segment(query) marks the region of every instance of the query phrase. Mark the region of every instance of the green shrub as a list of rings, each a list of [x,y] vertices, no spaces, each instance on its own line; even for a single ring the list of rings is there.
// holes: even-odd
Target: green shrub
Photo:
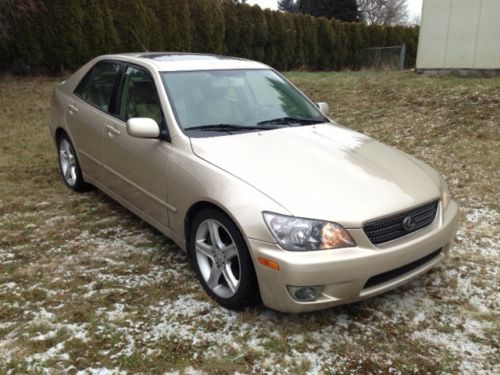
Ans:
[[[294,51],[295,58],[295,62],[293,68],[296,69],[301,69],[306,66],[305,49],[304,31],[300,16],[294,16],[293,18],[294,26],[296,33],[295,53]]]
[[[30,7],[23,7],[23,13],[19,13],[14,0],[4,1],[0,5],[0,69],[14,71],[21,74],[54,73],[75,69],[94,56],[110,53],[150,50],[220,53],[262,61],[281,70],[302,68],[326,70],[358,69],[362,66],[365,48],[406,44],[406,67],[415,66],[419,29],[415,27],[366,25],[359,23],[348,23],[300,14],[283,13],[235,2],[231,0],[29,0]]]
[[[322,17],[317,20],[318,55],[317,64],[317,68],[321,70],[331,70],[334,66],[335,60],[338,55],[338,51],[332,47],[340,45],[336,41],[336,36],[333,29],[331,21]]]
[[[349,23],[345,24],[346,36],[346,40],[348,41],[347,48],[347,53],[346,64],[349,69],[356,70],[362,66],[363,62],[363,57],[365,45],[363,39],[362,24],[358,23]]]
[[[367,46],[370,47],[378,47],[385,46],[385,30],[383,26],[377,25],[370,25],[368,26],[367,27]]]
[[[303,44],[305,64],[307,68],[313,69],[317,67],[318,50],[317,27],[316,19],[314,17],[307,15],[302,15],[298,17],[302,26],[303,38]]]
[[[284,70],[290,69],[295,66],[295,54],[296,32],[292,15],[288,13],[283,13],[266,10],[265,15],[268,27],[268,40],[265,49],[265,54],[264,61],[277,69]]]
[[[11,66],[11,70],[17,74],[35,74],[44,72],[44,48],[40,36],[42,31],[39,22],[40,16],[36,13],[31,13],[26,15],[20,20],[16,30],[16,36],[11,42],[8,49]],[[8,62],[3,63],[8,67]]]
[[[191,23],[191,32],[192,40],[191,47],[193,51],[209,53],[220,53],[223,51],[224,31],[224,19],[222,10],[219,0],[198,0],[196,1],[189,1],[189,9],[192,19],[197,21]]]
[[[336,42],[334,46],[335,56],[333,69],[338,70],[351,68],[350,54],[350,50],[349,50],[351,42],[348,38],[348,34],[347,29],[349,24],[333,20],[332,23],[335,34],[335,38]]]
[[[251,8],[251,14],[253,22],[252,45],[252,52],[250,56],[253,60],[263,61],[265,54],[265,47],[267,43],[268,37],[268,28],[265,16],[260,7],[256,5]]]
[[[238,43],[239,45],[237,49],[237,56],[242,57],[250,58],[252,54],[253,45],[254,37],[253,35],[254,31],[254,22],[252,16],[252,8],[248,6],[244,5],[237,5],[237,14],[239,25],[239,31],[238,35],[239,39]]]
[[[273,65],[276,59],[277,49],[277,45],[279,36],[277,34],[277,26],[275,22],[275,13],[267,8],[264,13],[268,27],[268,40],[265,47],[265,51],[264,62],[269,65]]]
[[[232,56],[239,56],[240,32],[240,23],[238,17],[237,5],[232,2],[227,1],[223,3],[224,21],[225,25],[224,44],[224,54]]]
[[[111,8],[109,4],[109,0],[100,0],[99,2],[102,6],[102,15],[104,30],[104,36],[105,37],[101,36],[105,42],[106,53],[114,53],[118,52],[118,37],[116,28],[115,28],[113,16]],[[91,49],[89,52],[89,58],[99,55],[95,53]]]
[[[282,59],[282,67],[279,68],[283,70],[288,70],[296,66],[295,50],[296,40],[296,31],[294,26],[293,15],[289,13],[276,13],[282,17],[281,34],[281,40],[280,59]]]
[[[120,52],[140,52],[148,48],[149,35],[148,37],[149,28],[146,7],[142,1],[130,0],[110,0],[115,30],[117,37],[117,50]]]
[[[192,41],[191,30],[191,17],[188,4],[188,0],[172,0],[173,4],[173,10],[172,15],[174,20],[173,23],[173,30],[174,30],[171,43],[172,46],[171,51],[181,51],[188,52],[192,50],[191,39]]]
[[[158,17],[160,9],[160,0],[150,0],[145,3],[145,18],[147,27],[145,45],[146,49],[150,51],[159,51],[164,50],[164,40],[161,25]]]

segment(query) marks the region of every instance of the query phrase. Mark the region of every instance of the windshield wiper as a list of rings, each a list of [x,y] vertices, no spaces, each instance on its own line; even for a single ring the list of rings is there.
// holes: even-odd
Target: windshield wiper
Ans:
[[[277,127],[265,126],[247,126],[231,124],[210,124],[208,125],[203,125],[186,128],[184,130],[196,130],[219,131],[235,131],[268,130],[274,129]]]
[[[269,120],[259,122],[257,125],[273,124],[302,124],[300,125],[317,124],[321,123],[324,121],[313,119],[308,118],[292,117],[280,117],[282,118],[277,118]]]

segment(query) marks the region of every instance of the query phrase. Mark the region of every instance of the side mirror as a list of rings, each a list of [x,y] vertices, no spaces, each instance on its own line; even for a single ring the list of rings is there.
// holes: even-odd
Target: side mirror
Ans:
[[[319,109],[325,116],[329,116],[329,105],[325,102],[320,102],[316,103],[316,105]]]
[[[160,129],[156,121],[150,118],[136,117],[137,118],[132,118],[128,120],[126,124],[127,132],[130,136],[138,138],[158,138],[160,135]]]

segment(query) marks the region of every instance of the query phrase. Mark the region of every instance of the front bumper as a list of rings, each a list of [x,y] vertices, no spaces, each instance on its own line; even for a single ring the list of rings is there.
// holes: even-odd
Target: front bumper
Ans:
[[[248,239],[250,249],[254,262],[261,295],[264,304],[270,308],[285,312],[303,312],[317,310],[365,299],[395,288],[428,271],[445,258],[458,225],[458,205],[452,200],[444,213],[441,206],[433,223],[426,227],[409,235],[376,247],[369,240],[362,229],[348,229],[358,247],[341,249],[305,252],[292,252],[281,249],[277,244]],[[301,302],[293,298],[288,290],[288,286],[300,287],[315,286],[322,286],[322,292],[315,302]],[[401,270],[392,278],[387,276],[380,279],[378,283],[365,285],[370,278],[397,269]],[[264,257],[279,264],[279,270],[274,270],[259,264],[258,257]],[[425,257],[441,248],[440,254],[426,261]],[[418,265],[402,273],[401,267],[412,263]]]

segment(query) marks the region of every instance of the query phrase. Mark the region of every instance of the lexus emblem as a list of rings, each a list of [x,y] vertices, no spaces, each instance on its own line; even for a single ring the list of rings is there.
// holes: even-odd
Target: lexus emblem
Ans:
[[[416,224],[416,223],[413,217],[412,216],[408,216],[404,218],[402,222],[403,228],[408,232],[412,231],[415,228]]]

